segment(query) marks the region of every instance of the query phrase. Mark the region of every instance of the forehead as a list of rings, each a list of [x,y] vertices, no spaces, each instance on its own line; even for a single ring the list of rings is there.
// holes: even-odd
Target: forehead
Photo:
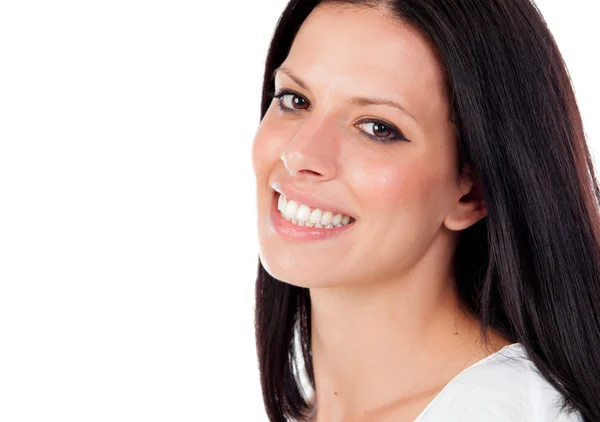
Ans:
[[[350,88],[354,94],[357,88],[363,93],[384,94],[391,91],[404,96],[417,96],[425,91],[430,95],[436,92],[441,96],[443,83],[443,75],[433,47],[430,41],[414,28],[390,15],[387,11],[357,6],[350,7],[336,4],[324,3],[315,8],[302,25],[293,43],[289,54],[284,63],[289,68],[310,84],[322,85],[328,89],[346,91]]]

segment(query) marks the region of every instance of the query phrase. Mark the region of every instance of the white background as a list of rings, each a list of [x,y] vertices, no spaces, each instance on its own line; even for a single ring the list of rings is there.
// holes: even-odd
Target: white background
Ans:
[[[253,330],[254,285],[257,260],[255,233],[255,188],[251,163],[251,144],[258,125],[263,64],[271,35],[285,0],[235,1],[4,1],[0,3],[0,421],[265,421],[260,391]],[[600,157],[598,27],[590,0],[537,0],[553,31],[572,75],[592,152]]]

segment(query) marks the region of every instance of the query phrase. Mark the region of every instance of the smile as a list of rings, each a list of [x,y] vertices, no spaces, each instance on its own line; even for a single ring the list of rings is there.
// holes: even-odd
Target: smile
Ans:
[[[331,229],[348,225],[355,220],[350,216],[342,214],[334,214],[333,212],[317,208],[313,209],[305,205],[293,200],[288,200],[283,194],[279,194],[278,201],[278,209],[283,217],[288,221],[295,225],[302,227]]]
[[[355,225],[355,219],[348,215],[338,213],[336,214],[330,211],[317,208],[311,208],[306,205],[293,200],[289,200],[279,193],[275,191],[272,202],[270,222],[272,226],[279,235],[290,240],[297,241],[306,241],[327,239],[347,231]]]

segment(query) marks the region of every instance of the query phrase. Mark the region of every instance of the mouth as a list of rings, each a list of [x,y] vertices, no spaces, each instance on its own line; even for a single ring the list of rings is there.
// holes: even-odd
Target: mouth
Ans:
[[[322,230],[326,231],[340,229],[352,225],[357,220],[349,215],[325,209],[317,208],[312,208],[296,200],[287,198],[275,190],[273,200],[276,205],[276,210],[282,218],[290,224],[299,228],[303,228],[315,230]]]
[[[282,228],[289,234],[293,232],[294,237],[298,237],[299,233],[305,234],[313,234],[320,237],[338,232],[353,225],[356,219],[350,215],[319,208],[312,208],[296,200],[287,198],[281,193],[274,191],[273,196],[272,213],[275,224],[278,228]]]

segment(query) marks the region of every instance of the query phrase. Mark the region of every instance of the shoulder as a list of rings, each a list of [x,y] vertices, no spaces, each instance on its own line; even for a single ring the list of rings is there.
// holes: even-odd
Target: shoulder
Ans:
[[[430,404],[425,410],[418,421],[423,422],[442,420],[449,422],[473,422],[477,421],[496,422],[550,422],[580,422],[584,419],[577,413],[569,414],[561,410],[563,396],[537,371],[533,362],[529,360],[521,344],[517,343],[509,346],[468,368],[451,381]]]

